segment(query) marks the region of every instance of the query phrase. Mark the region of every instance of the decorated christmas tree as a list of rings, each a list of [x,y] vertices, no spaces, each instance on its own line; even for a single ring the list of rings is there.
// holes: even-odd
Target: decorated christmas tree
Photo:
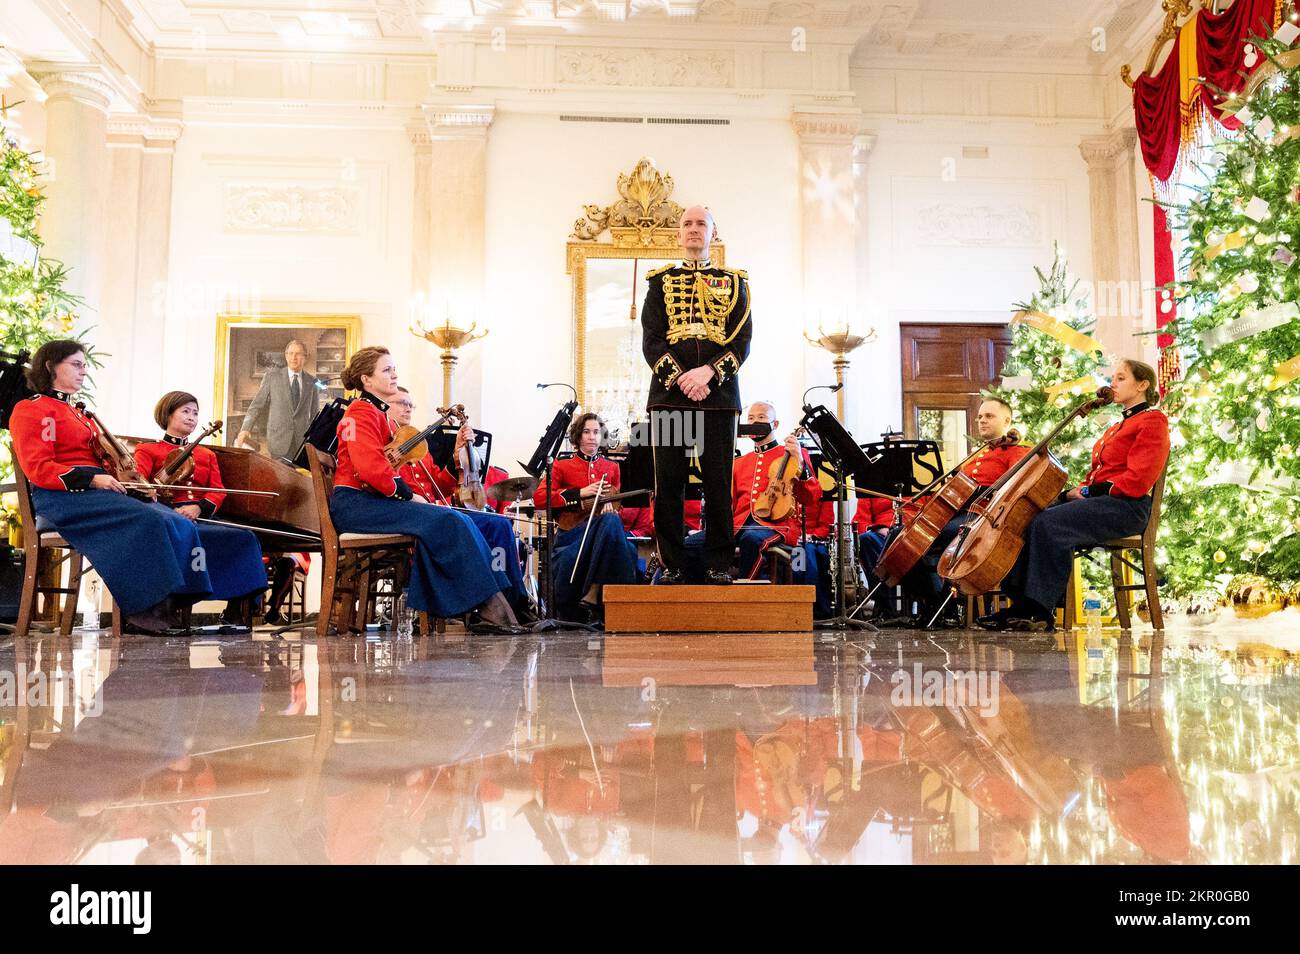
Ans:
[[[1300,202],[1300,50],[1288,50],[1275,40],[1256,40],[1254,46],[1269,58],[1229,107],[1244,124],[1238,135],[1215,143],[1214,173],[1189,203],[1172,211],[1186,244],[1186,279],[1179,283],[1180,312],[1174,328],[1186,371],[1183,380],[1173,383],[1166,399],[1173,447],[1161,533],[1169,589],[1178,597],[1221,593],[1228,579],[1248,574],[1278,587],[1300,578],[1300,466],[1295,451],[1300,444],[1300,264]]]
[[[37,162],[8,136],[0,113],[0,350],[10,355],[33,352],[46,340],[71,336],[77,318],[76,309],[82,302],[64,289],[66,271],[63,265],[40,255],[41,241],[36,230],[44,198],[39,188]],[[7,441],[0,441],[0,481],[9,479],[13,470]],[[93,367],[97,365],[93,352],[87,345],[87,356]]]
[[[1029,301],[1015,304],[1016,314],[1012,322],[1012,343],[1002,370],[1002,386],[988,393],[1012,404],[1014,425],[1026,443],[1036,443],[1050,432],[1082,400],[1104,382],[1107,371],[1100,344],[1090,337],[1095,325],[1087,296],[1080,291],[1078,281],[1070,275],[1066,261],[1058,247],[1049,272],[1034,268],[1040,286]],[[1070,423],[1051,448],[1068,472],[1072,483],[1082,480],[1089,469],[1092,440],[1097,431],[1097,420],[1081,419]]]

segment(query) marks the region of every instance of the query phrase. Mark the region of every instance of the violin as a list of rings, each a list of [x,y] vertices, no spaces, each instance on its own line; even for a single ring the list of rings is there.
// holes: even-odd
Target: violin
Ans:
[[[102,422],[93,411],[89,410],[84,402],[79,402],[75,408],[94,424],[96,443],[91,449],[104,471],[121,483],[134,485],[131,489],[132,495],[146,499],[153,499],[156,495],[150,483],[144,480],[138,470],[134,456],[127,448]]]
[[[456,496],[459,503],[466,509],[481,511],[487,509],[486,497],[481,478],[482,462],[473,442],[467,441],[457,453],[459,472]],[[468,415],[462,414],[461,427],[468,423]]]
[[[427,438],[450,420],[462,425],[467,419],[463,405],[458,404],[450,407],[436,409],[440,417],[433,423],[422,429],[409,425],[399,426],[384,450],[385,457],[392,468],[396,470],[408,463],[414,463],[423,459],[428,453]]]
[[[879,558],[874,574],[889,587],[897,586],[928,551],[949,521],[962,512],[971,509],[971,505],[982,489],[963,469],[965,465],[987,450],[1015,446],[1020,443],[1020,435],[1014,428],[1002,437],[989,442],[978,448],[946,475],[938,479],[944,484],[908,522],[889,544]],[[927,487],[913,498],[924,496],[931,488]]]
[[[204,439],[222,429],[224,423],[219,420],[210,423],[194,440],[169,453],[162,466],[154,475],[154,482],[161,485],[181,485],[192,478],[195,467],[193,459],[194,450]]]
[[[608,503],[614,511],[621,510],[622,504],[618,502],[627,498],[650,493],[645,489],[619,493],[615,487],[615,493],[584,498],[578,502],[554,510],[556,525],[562,531],[572,529],[580,523],[587,521],[598,498],[602,508]]]
[[[1113,391],[1108,387],[1098,388],[1096,397],[1083,402],[1074,409],[1020,461],[983,493],[980,514],[961,531],[945,551],[938,566],[939,575],[953,584],[965,595],[980,595],[998,587],[1014,565],[1025,543],[1025,533],[1030,522],[1058,497],[1068,481],[1068,474],[1048,450],[1050,443],[1075,419],[1112,403]]]
[[[753,515],[761,519],[779,522],[787,518],[795,509],[794,485],[804,466],[802,454],[792,454],[787,448],[779,458],[773,462],[769,469],[769,478],[767,488],[754,502]],[[802,428],[795,432],[796,436],[801,432]]]

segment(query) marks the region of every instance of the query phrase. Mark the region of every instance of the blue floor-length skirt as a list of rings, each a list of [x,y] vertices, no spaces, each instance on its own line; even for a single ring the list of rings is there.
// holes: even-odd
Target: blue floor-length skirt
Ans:
[[[480,532],[492,553],[494,570],[504,570],[509,580],[508,595],[513,603],[527,599],[519,555],[519,545],[510,519],[494,512],[465,510],[463,512]]]
[[[636,546],[628,540],[620,517],[615,512],[598,515],[591,523],[591,528],[584,545],[582,541],[586,523],[560,533],[555,537],[553,558],[555,597],[558,605],[578,603],[592,586],[608,584],[633,584],[638,581]]]
[[[200,542],[205,551],[206,567],[212,586],[211,598],[229,600],[263,592],[268,584],[261,546],[253,532],[236,527],[206,524],[198,524]]]
[[[76,493],[32,487],[32,499],[42,530],[47,526],[57,531],[91,563],[122,610],[127,616],[145,611],[174,593],[203,598],[214,592],[210,571],[215,562],[208,558],[196,524],[161,503],[142,501],[110,490],[94,489]]]
[[[463,510],[380,497],[371,493],[346,487],[336,487],[330,496],[330,513],[339,532],[370,533],[399,533],[413,535],[417,541],[408,590],[408,603],[413,609],[443,617],[458,616],[482,604],[498,592],[509,591],[511,585],[507,573],[493,570],[493,556],[484,538]]]

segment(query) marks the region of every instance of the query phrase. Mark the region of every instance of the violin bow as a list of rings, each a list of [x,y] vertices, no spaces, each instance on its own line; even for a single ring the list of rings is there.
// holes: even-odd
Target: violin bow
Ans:
[[[575,583],[576,573],[590,528],[600,504],[600,499],[605,483],[605,477],[602,476],[593,500],[592,509],[587,522],[570,578],[570,584]]]

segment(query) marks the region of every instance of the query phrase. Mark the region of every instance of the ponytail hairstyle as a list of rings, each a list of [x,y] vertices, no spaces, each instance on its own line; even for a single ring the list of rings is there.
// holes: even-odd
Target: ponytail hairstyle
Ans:
[[[360,349],[354,354],[341,374],[342,382],[345,389],[352,391],[363,391],[362,377],[373,375],[380,358],[391,353],[388,348],[380,346],[368,346]]]
[[[1145,399],[1148,404],[1153,407],[1158,405],[1160,398],[1157,373],[1155,369],[1146,363],[1133,359],[1123,359],[1122,364],[1133,376],[1136,381],[1146,382],[1148,386],[1146,390]]]

